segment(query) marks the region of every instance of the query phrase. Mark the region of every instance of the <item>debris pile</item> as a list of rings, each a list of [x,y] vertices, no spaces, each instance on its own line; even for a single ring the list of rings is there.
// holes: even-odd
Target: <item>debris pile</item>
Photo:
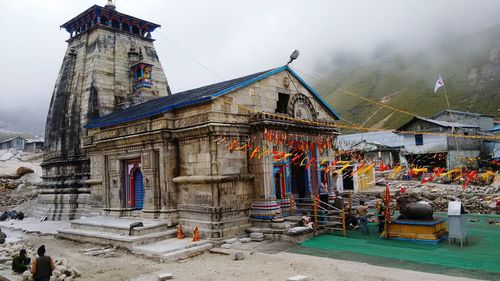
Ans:
[[[35,186],[31,185],[29,182],[21,180],[5,179],[0,178],[0,207],[11,206],[16,206],[37,197],[38,192]]]
[[[25,152],[18,150],[12,149],[7,150],[0,150],[0,178],[7,179],[19,179],[27,181],[33,184],[41,182],[41,174],[42,170],[40,165],[42,160],[43,154],[41,153],[31,153]]]
[[[423,200],[428,202],[432,205],[435,212],[446,212],[448,208],[448,202],[457,199],[462,202],[467,212],[472,213],[490,214],[496,212],[496,202],[500,201],[500,187],[484,186],[469,186],[464,190],[461,185],[424,184],[418,182],[408,181],[390,182],[389,187],[391,191],[392,199],[395,203],[396,198],[400,195],[403,190],[405,194],[410,194],[419,200]],[[366,202],[374,202],[375,196],[381,192],[366,192],[353,194],[353,205],[355,206],[360,199]],[[395,207],[395,204],[390,205]]]

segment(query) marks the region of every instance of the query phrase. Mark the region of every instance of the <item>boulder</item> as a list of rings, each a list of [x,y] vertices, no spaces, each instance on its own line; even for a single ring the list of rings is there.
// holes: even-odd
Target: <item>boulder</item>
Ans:
[[[230,238],[232,239],[228,239],[224,240],[224,243],[229,244],[230,244],[234,243],[238,241],[238,238]]]
[[[247,243],[252,241],[252,239],[248,237],[244,237],[237,240],[242,243]]]
[[[55,276],[57,278],[58,277],[62,274],[61,271],[60,271],[56,269],[52,272],[53,276]]]
[[[234,260],[238,261],[246,259],[245,258],[245,257],[243,253],[241,252],[236,252],[234,255]]]
[[[22,274],[23,280],[27,281],[31,281],[34,280],[32,275],[31,272],[27,271],[26,271]]]
[[[34,173],[34,170],[30,168],[23,166],[22,166],[18,168],[17,167],[16,174],[20,177],[26,174],[33,173]]]
[[[264,234],[259,232],[254,232],[250,234],[250,237],[252,241],[256,241],[259,242],[264,240],[265,238],[264,239]]]
[[[16,189],[17,192],[22,191],[26,188],[26,184],[19,184]]]
[[[76,268],[72,268],[73,274],[75,277],[79,277],[81,276],[81,272],[77,269]]]

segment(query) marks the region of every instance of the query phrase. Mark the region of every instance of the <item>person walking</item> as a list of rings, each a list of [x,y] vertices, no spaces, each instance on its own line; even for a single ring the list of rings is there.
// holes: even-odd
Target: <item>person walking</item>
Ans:
[[[367,225],[368,221],[367,222],[368,212],[368,206],[365,206],[364,203],[365,203],[362,199],[359,204],[356,208],[362,232],[365,235],[369,235],[369,230]]]
[[[378,220],[378,233],[381,234],[384,232],[385,222],[385,205],[383,200],[382,199],[380,194],[379,193],[376,197],[375,207]]]
[[[43,245],[38,248],[37,253],[39,257],[33,260],[32,266],[31,268],[31,272],[35,281],[49,281],[53,271],[55,267],[52,258],[49,256],[45,256],[45,254],[46,250],[44,245]]]

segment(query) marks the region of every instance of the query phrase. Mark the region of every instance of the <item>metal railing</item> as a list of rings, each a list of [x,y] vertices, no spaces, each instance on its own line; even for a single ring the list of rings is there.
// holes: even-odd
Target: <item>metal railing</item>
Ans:
[[[290,206],[291,212],[293,209],[293,199],[297,205],[297,209],[307,212],[312,212],[314,219],[314,226],[315,230],[321,225],[327,229],[336,230],[342,231],[342,234],[345,238],[346,234],[346,214],[343,203],[341,209],[337,208],[336,206],[332,205],[327,202],[322,201],[318,198],[313,196],[314,197],[300,198],[291,198],[290,202]],[[333,226],[336,220],[342,227],[340,228],[327,225],[333,222]]]

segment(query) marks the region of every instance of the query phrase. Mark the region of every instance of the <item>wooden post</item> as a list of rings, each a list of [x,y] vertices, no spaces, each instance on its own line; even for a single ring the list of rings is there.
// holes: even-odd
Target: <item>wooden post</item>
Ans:
[[[293,195],[291,191],[290,194],[290,198],[289,202],[290,206],[290,215],[294,215],[293,206]]]
[[[314,228],[316,231],[318,222],[317,215],[317,207],[316,192],[316,188],[314,188],[313,197],[313,203],[314,219]]]
[[[346,235],[346,228],[345,213],[344,207],[343,205],[341,210],[342,222],[342,231],[344,238]]]
[[[385,217],[384,224],[384,236],[387,240],[388,236],[388,232],[387,225],[388,227],[387,221],[387,217]]]
[[[349,193],[349,213],[352,214],[352,194],[350,190]]]

